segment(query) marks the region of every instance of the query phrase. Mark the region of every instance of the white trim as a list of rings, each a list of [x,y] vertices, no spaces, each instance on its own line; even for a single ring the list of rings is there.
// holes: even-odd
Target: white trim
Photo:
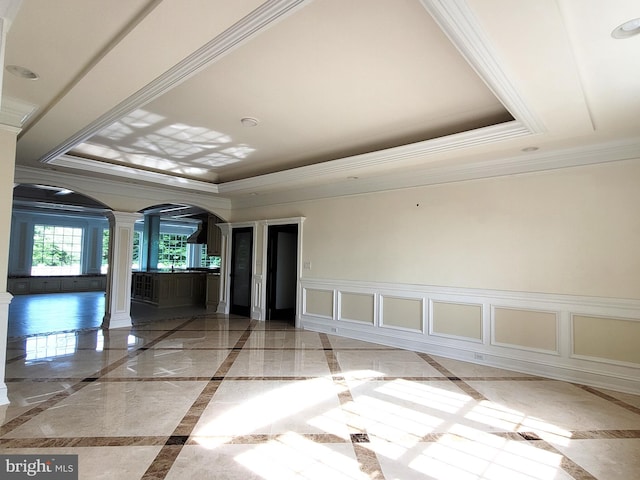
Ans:
[[[498,60],[499,56],[493,49],[489,40],[475,17],[473,12],[466,0],[421,0],[422,5],[431,15],[443,31],[467,61],[511,113],[513,117],[525,124],[528,131],[532,133],[543,133],[545,128],[532,110],[530,110],[502,68],[503,62]]]
[[[311,317],[333,321],[337,318],[337,311],[336,290],[329,288],[308,288],[302,287],[303,297],[302,306],[301,311],[303,316],[307,317]],[[332,298],[332,312],[331,316],[323,315],[307,311],[307,290],[311,290],[326,291],[331,292]]]
[[[587,314],[572,312],[570,314],[570,350],[569,357],[576,359],[585,360],[593,362],[608,364],[626,367],[635,367],[639,364],[635,364],[635,363],[601,357],[576,354],[575,351],[575,335],[574,316],[586,316],[598,319],[603,319],[629,321],[640,323],[640,318],[626,318]]]
[[[35,168],[16,165],[14,183],[19,184],[44,184],[67,188],[92,198],[100,200],[102,194],[112,196],[115,192],[119,197],[133,198],[144,202],[145,206],[157,203],[166,203],[187,204],[197,206],[215,213],[216,209],[230,210],[231,206],[231,200],[210,195],[205,196],[200,193],[174,189],[164,183],[162,187],[155,185],[134,184],[136,188],[132,188],[131,177],[128,182],[121,179],[106,179],[72,173],[65,171],[58,171],[48,168]]]
[[[114,164],[65,154],[48,161],[47,163],[58,166],[82,170],[94,173],[104,174],[161,184],[167,186],[172,186],[202,192],[218,194],[218,186],[212,183],[180,177],[169,174],[155,172],[124,165]]]
[[[550,151],[543,150],[536,152],[469,162],[460,164],[426,164],[423,168],[400,169],[375,175],[356,181],[344,180],[351,168],[345,161],[339,178],[321,185],[310,185],[272,193],[265,193],[233,199],[233,208],[246,208],[348,195],[352,195],[465,181],[519,174],[533,173],[559,169],[636,159],[640,159],[640,142],[635,138],[599,144],[582,146]],[[325,173],[320,168],[327,168],[326,163],[247,179],[242,188],[237,188],[238,192],[259,192],[263,186],[312,178],[316,180]],[[237,193],[235,188],[228,188],[233,182],[220,185],[220,193]],[[292,176],[296,171],[299,178]]]
[[[376,314],[376,294],[365,292],[357,292],[345,290],[337,290],[337,312],[336,320],[338,321],[351,322],[359,324],[371,325],[375,325],[377,315]],[[361,296],[370,297],[373,302],[373,316],[370,321],[361,320],[357,319],[353,319],[342,316],[342,294]]]
[[[13,299],[13,295],[8,292],[0,292],[0,307],[3,305],[9,305]]]
[[[536,309],[526,308],[518,308],[510,306],[505,306],[497,304],[491,304],[490,322],[491,330],[490,344],[495,346],[506,347],[513,349],[527,351],[556,355],[560,356],[560,344],[559,340],[560,336],[560,312],[554,311]],[[544,313],[553,314],[555,317],[555,340],[556,346],[555,350],[550,350],[532,347],[522,346],[524,345],[505,343],[496,341],[495,336],[496,332],[495,323],[495,309],[497,308],[508,310],[527,311],[539,313]]]
[[[390,295],[383,293],[378,294],[379,302],[379,319],[377,323],[381,328],[416,333],[425,334],[428,328],[429,318],[427,315],[427,310],[426,306],[428,300],[422,296],[408,295]],[[421,305],[421,309],[420,328],[418,329],[387,324],[384,321],[384,298],[403,300],[410,300],[419,301]]]
[[[49,163],[126,115],[159,97],[209,66],[263,30],[269,27],[289,14],[298,7],[309,1],[307,0],[271,0],[264,3],[252,12],[165,72],[147,85],[46,154],[39,160],[43,163]]]
[[[219,184],[219,193],[226,194],[252,192],[266,187],[305,180],[338,174],[345,177],[352,171],[392,164],[397,166],[403,161],[433,154],[462,149],[496,142],[511,138],[529,135],[528,130],[519,122],[514,121],[415,143],[342,158],[331,161],[286,170],[282,171]]]
[[[2,102],[0,108],[0,124],[15,128],[19,132],[22,127],[38,108],[36,105],[26,102],[22,100],[7,96],[2,96]]]
[[[484,329],[485,322],[484,307],[482,303],[458,302],[452,301],[449,299],[445,299],[435,296],[428,299],[429,317],[429,322],[428,335],[431,336],[467,341],[472,343],[483,344],[485,343],[485,327]],[[481,313],[480,324],[480,339],[476,338],[450,334],[443,333],[434,331],[433,326],[434,317],[433,310],[433,305],[435,302],[440,303],[447,303],[455,305],[472,306],[477,306],[481,308],[480,315]]]
[[[302,278],[303,293],[311,289],[333,292],[334,310],[331,318],[307,314],[305,304],[302,313],[302,328],[387,345],[540,376],[633,393],[640,394],[640,364],[629,364],[622,362],[604,362],[600,359],[576,358],[568,355],[572,338],[564,332],[570,327],[566,324],[570,314],[580,312],[585,315],[604,316],[620,319],[640,321],[640,300],[567,295],[437,286],[330,279]],[[473,342],[466,338],[455,338],[423,334],[417,331],[385,328],[380,321],[381,307],[374,325],[362,323],[338,321],[338,312],[336,308],[336,294],[338,290],[355,291],[377,295],[398,296],[402,298],[415,298],[421,295],[428,301],[445,301],[464,304],[482,305],[483,323],[483,342]],[[556,313],[557,351],[537,350],[515,345],[500,345],[489,343],[494,328],[484,320],[492,315],[491,306]]]

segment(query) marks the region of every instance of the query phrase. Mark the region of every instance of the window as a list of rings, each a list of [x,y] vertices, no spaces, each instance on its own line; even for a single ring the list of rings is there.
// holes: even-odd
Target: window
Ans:
[[[142,238],[142,233],[139,231],[134,231],[133,243],[132,262],[132,270],[140,270],[141,266],[140,249]]]
[[[81,274],[82,228],[78,228],[47,225],[34,225],[32,264],[31,275],[76,275]]]
[[[183,269],[187,267],[187,239],[189,235],[185,234],[177,234],[161,233],[159,240],[158,269],[178,268]]]
[[[102,240],[102,252],[101,273],[106,274],[108,270],[109,254],[109,229],[103,229]]]
[[[221,257],[217,256],[208,256],[206,246],[207,245],[203,245],[201,251],[201,266],[209,268],[220,268],[221,264]]]

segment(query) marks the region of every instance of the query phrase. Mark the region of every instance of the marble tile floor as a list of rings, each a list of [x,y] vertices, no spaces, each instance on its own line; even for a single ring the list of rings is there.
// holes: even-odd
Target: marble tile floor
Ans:
[[[132,328],[70,332],[22,338],[8,343],[6,377],[11,405],[1,407],[0,453],[78,454],[80,479],[336,479],[540,480],[563,479],[631,480],[640,477],[640,397],[521,374],[294,328],[281,322],[262,322],[212,314],[201,314],[147,323]]]
[[[15,295],[9,305],[8,338],[20,338],[30,336],[79,330],[96,330],[101,327],[105,311],[105,292],[83,292]],[[134,325],[156,321],[160,318],[165,319],[175,318],[187,315],[197,315],[207,313],[206,308],[197,306],[189,307],[164,308],[160,309],[142,302],[132,301],[131,306],[131,317]],[[64,312],[64,315],[58,315],[57,312]]]

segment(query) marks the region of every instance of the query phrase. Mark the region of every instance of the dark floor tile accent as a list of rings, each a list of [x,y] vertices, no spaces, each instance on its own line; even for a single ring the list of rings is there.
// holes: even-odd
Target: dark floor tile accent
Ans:
[[[629,404],[623,401],[589,386],[574,384],[576,386],[592,394],[609,401],[636,414],[640,415],[640,408]]]
[[[488,399],[486,397],[471,386],[462,380],[453,381],[454,384],[472,398],[477,401],[484,401]]]
[[[423,353],[417,353],[417,355],[438,371],[440,373],[446,377],[446,379],[451,381],[473,399],[479,401],[488,400],[479,392],[460,378],[454,375],[446,368],[437,362],[437,361],[427,354]]]
[[[18,449],[33,448],[53,448],[76,447],[124,446],[156,446],[165,445],[167,441],[167,436],[146,436],[128,437],[71,437],[49,438],[8,438],[0,439],[0,448],[14,448]]]
[[[185,445],[190,437],[187,435],[171,435],[167,440],[165,444],[166,445]]]
[[[86,377],[81,381],[86,382],[94,382],[98,380],[100,378],[96,377]]]
[[[528,441],[535,441],[542,440],[538,435],[532,432],[518,432],[518,436],[519,435],[523,438]]]
[[[180,453],[183,446],[181,445],[165,445],[152,462],[140,480],[163,480],[173,465],[176,459]]]
[[[576,480],[598,480],[598,479],[572,460],[565,456],[552,445],[543,440],[532,442],[528,444],[544,450],[555,454],[561,456],[561,463],[560,465],[563,470]]]
[[[352,443],[369,443],[370,441],[368,434],[364,433],[352,433],[350,435]]]
[[[640,430],[596,430],[594,431],[575,431],[571,432],[571,438],[574,439],[640,439]]]
[[[384,480],[385,478],[380,464],[375,452],[359,444],[355,443],[353,445],[354,450],[360,469],[367,478],[373,480]]]

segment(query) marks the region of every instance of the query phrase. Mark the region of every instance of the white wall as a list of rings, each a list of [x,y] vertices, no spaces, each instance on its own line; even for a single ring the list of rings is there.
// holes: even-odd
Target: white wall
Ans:
[[[233,210],[233,221],[299,216],[305,216],[303,254],[305,262],[311,262],[311,269],[303,272],[305,277],[409,283],[446,286],[640,299],[640,187],[640,160],[574,168],[549,172],[447,184],[389,192],[307,202],[300,204]]]
[[[305,216],[301,260],[311,267],[302,270],[299,308],[301,327],[557,378],[640,393],[640,359],[632,346],[640,344],[640,160],[635,160],[537,173],[290,204],[233,210],[233,222]]]

